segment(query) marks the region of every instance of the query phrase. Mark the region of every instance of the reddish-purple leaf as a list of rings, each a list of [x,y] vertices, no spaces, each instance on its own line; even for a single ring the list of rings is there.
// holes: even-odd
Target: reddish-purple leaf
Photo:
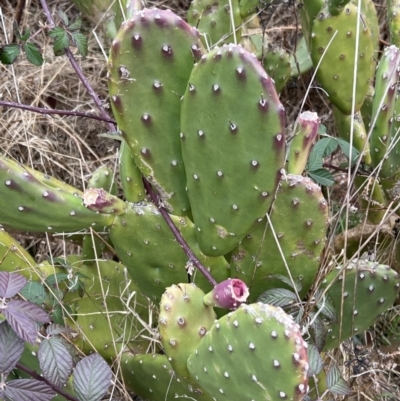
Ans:
[[[67,381],[72,371],[73,365],[73,360],[63,339],[59,337],[53,337],[42,342],[39,347],[38,354],[39,363],[44,377],[57,387],[63,386]]]
[[[9,298],[13,297],[26,285],[27,279],[23,276],[19,274],[6,272],[2,271],[4,272],[0,272],[0,297]]]
[[[97,401],[101,400],[111,384],[112,372],[105,360],[98,354],[93,354],[79,361],[74,371],[74,376],[73,385],[77,396],[80,401]]]
[[[34,344],[36,343],[36,340],[38,331],[38,327],[37,323],[33,321],[25,314],[18,309],[13,307],[13,302],[21,302],[25,303],[25,301],[11,301],[8,306],[3,312],[3,313],[12,329],[14,330],[19,337],[28,342]]]
[[[0,373],[7,374],[14,368],[21,356],[24,349],[24,341],[18,337],[12,329],[7,321],[3,321],[0,325]]]
[[[7,382],[7,384],[4,393],[4,399],[12,401],[48,401],[52,399],[56,394],[54,390],[46,384],[40,381],[32,379],[20,379]]]
[[[43,323],[50,323],[50,318],[47,312],[42,309],[38,306],[30,302],[21,300],[13,300],[7,303],[7,309],[12,309],[24,315],[29,319],[36,322]]]

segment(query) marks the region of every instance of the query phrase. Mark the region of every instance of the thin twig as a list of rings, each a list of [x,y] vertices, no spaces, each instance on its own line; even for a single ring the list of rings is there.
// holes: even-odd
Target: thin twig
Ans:
[[[58,110],[54,109],[42,108],[22,104],[14,102],[11,102],[0,100],[0,106],[9,107],[25,110],[38,113],[45,115],[62,115],[82,117],[88,118],[109,123],[116,124],[114,120],[108,117],[107,118],[89,113],[75,111],[65,110]]]
[[[78,64],[69,48],[65,48],[65,53],[69,60],[73,68],[94,102],[101,115],[105,120],[109,119],[109,115],[104,108],[100,99],[84,75],[82,70]],[[43,9],[45,13],[50,27],[54,29],[55,24],[48,6],[46,0],[40,0]],[[116,131],[115,125],[109,122],[107,124],[109,131],[114,132]]]
[[[68,400],[73,401],[79,401],[78,399],[69,394],[63,390],[55,386],[49,381],[43,377],[39,375],[36,371],[30,369],[24,365],[19,362],[18,362],[16,366],[18,369],[24,372],[32,377],[37,380],[45,383],[49,386],[56,392]]]
[[[200,271],[210,283],[212,285],[216,287],[217,283],[210,273],[198,259],[193,252],[186,242],[183,238],[180,232],[174,224],[168,212],[162,205],[159,198],[158,194],[156,194],[148,181],[144,179],[143,181],[145,186],[146,190],[150,196],[153,202],[158,208],[161,214],[165,220],[170,229],[173,233],[177,241],[181,246],[188,258],[191,263],[200,270]]]

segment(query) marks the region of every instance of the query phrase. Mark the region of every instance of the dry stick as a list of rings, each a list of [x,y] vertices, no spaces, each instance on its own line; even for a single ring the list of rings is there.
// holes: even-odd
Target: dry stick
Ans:
[[[147,180],[143,179],[144,185],[153,202],[158,208],[161,214],[165,220],[170,229],[173,233],[177,241],[181,246],[189,259],[189,263],[193,263],[201,272],[210,283],[211,285],[216,286],[217,284],[216,280],[212,276],[208,270],[204,267],[194,254],[191,249],[183,238],[180,232],[174,224],[170,216],[165,208],[163,207],[159,197],[153,190],[150,184]]]
[[[0,106],[9,107],[26,110],[29,111],[45,115],[65,115],[70,116],[83,117],[105,122],[115,124],[115,121],[110,118],[105,118],[102,116],[95,115],[90,113],[81,112],[66,110],[62,110],[43,108],[26,105],[18,103],[0,100]]]
[[[18,362],[16,366],[19,369],[37,380],[45,383],[49,386],[57,393],[61,395],[68,400],[73,401],[78,401],[78,399],[69,394],[62,389],[59,388],[55,386],[49,381],[40,375],[35,371],[28,368],[22,364]]]
[[[148,193],[160,212],[178,242],[182,247],[188,258],[190,263],[197,267],[204,276],[214,287],[217,283],[210,273],[194,254],[183,238],[180,232],[174,224],[165,208],[160,204],[159,197],[152,188],[150,184],[144,179],[145,186]],[[67,47],[66,54],[70,61],[72,66],[84,85],[104,119],[109,119],[109,117],[96,93],[91,86],[83,74],[82,70],[77,63],[71,51]],[[43,9],[51,28],[55,28],[55,24],[47,4],[46,0],[40,0]],[[115,126],[111,123],[107,123],[110,131],[115,132]]]

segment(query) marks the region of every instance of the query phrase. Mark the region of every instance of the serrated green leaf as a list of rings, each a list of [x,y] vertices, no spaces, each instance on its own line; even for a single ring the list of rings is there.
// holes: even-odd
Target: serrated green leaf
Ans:
[[[20,293],[26,300],[31,302],[37,305],[41,305],[46,302],[47,296],[47,295],[43,285],[38,282],[34,281],[29,281],[24,287],[20,292]]]
[[[18,24],[16,20],[13,20],[13,32],[15,36],[18,40],[22,40],[22,38],[20,30]]]
[[[289,290],[280,288],[275,288],[277,289],[272,289],[265,292],[259,296],[258,301],[267,304],[283,308],[287,306],[292,305],[297,302],[297,298],[296,294]]]
[[[79,362],[74,370],[73,379],[73,386],[77,396],[80,401],[97,401],[101,400],[111,384],[112,373],[110,368],[104,359],[98,354],[93,354],[87,357],[86,357]]]
[[[35,44],[29,42],[25,42],[27,43],[24,43],[23,48],[29,61],[33,64],[37,66],[41,66],[42,65],[44,61],[42,56],[39,50]]]
[[[68,273],[55,273],[57,274],[53,274],[47,277],[45,281],[48,284],[46,285],[52,286],[58,284],[67,279],[68,279]]]
[[[327,374],[326,381],[327,388],[334,394],[339,395],[346,395],[350,393],[351,391],[349,386],[348,385],[341,376],[339,370],[336,365],[333,365]]]
[[[312,344],[308,344],[308,357],[309,367],[308,376],[311,376],[316,375],[320,373],[323,367],[323,362],[318,350],[316,346]]]
[[[0,373],[7,375],[12,369],[14,369],[23,352],[24,348],[24,341],[18,337],[11,327],[7,321],[0,322]]]
[[[55,39],[55,41],[53,45],[53,49],[56,56],[59,56],[65,54],[65,50],[69,47],[69,40],[67,32],[63,29],[59,27],[57,27],[50,31],[49,32],[49,36]]]
[[[313,332],[313,336],[315,344],[315,345],[319,351],[321,351],[325,345],[326,342],[327,332],[325,325],[322,320],[318,317],[317,318],[315,313],[311,312],[309,315],[311,322],[312,322],[310,327]]]
[[[20,38],[24,42],[28,40],[30,36],[30,30],[26,28],[25,28]]]
[[[68,30],[71,31],[80,30],[82,26],[82,22],[81,18],[77,17],[68,27]]]
[[[84,58],[87,54],[88,46],[88,42],[86,36],[79,32],[72,32],[72,40],[75,45],[78,49],[79,52]]]
[[[328,156],[337,149],[338,145],[336,138],[329,137],[325,137],[317,141],[312,150],[308,161],[307,170],[316,170],[321,168],[323,163],[323,158]]]
[[[327,296],[326,294],[322,297],[321,298],[322,291],[318,291],[315,296],[316,299],[319,300],[316,305],[319,310],[321,310],[321,313],[331,321],[334,322],[338,321],[337,320],[337,316],[335,308],[330,300]]]
[[[0,62],[7,65],[13,64],[20,53],[20,46],[17,44],[8,44],[10,45],[5,45],[0,47]]]
[[[317,183],[324,186],[329,186],[333,185],[334,181],[334,179],[332,175],[328,170],[320,168],[321,169],[312,170],[308,171],[308,174],[310,178],[311,178]]]
[[[61,10],[57,10],[59,11],[57,12],[59,17],[65,26],[68,26],[69,24],[69,19],[66,13]]]
[[[351,164],[354,164],[358,160],[360,153],[354,146],[350,147],[350,145],[348,142],[342,139],[338,138],[337,140],[340,147],[342,151],[349,160],[350,158],[350,148],[352,149],[352,157]]]
[[[73,360],[65,343],[61,337],[51,337],[51,338],[43,340],[39,346],[38,357],[42,372],[45,378],[58,387],[63,386],[67,381],[72,371],[73,365]]]

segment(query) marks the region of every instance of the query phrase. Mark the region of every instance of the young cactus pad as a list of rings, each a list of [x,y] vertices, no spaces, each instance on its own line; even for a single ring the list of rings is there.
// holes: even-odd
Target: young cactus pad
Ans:
[[[197,31],[169,10],[147,9],[135,13],[130,20],[124,23],[113,43],[108,64],[109,78],[109,89],[113,113],[125,140],[131,151],[137,165],[143,174],[159,192],[167,209],[177,215],[187,214],[190,209],[185,188],[185,172],[182,160],[179,135],[180,129],[180,99],[184,92],[194,63],[201,55],[201,44]]]
[[[0,211],[0,224],[15,229],[31,231],[69,232],[81,230],[90,227],[97,228],[111,225],[114,217],[106,214],[98,214],[87,209],[82,203],[81,192],[71,187],[67,191],[63,182],[58,188],[55,183],[56,179],[51,180],[51,185],[46,184],[46,180],[41,180],[22,166],[4,157],[0,157],[0,179],[2,183],[0,190],[0,198],[8,200],[2,203]]]
[[[188,368],[191,374],[215,401],[228,400],[280,401],[285,400],[299,401],[303,398],[307,390],[308,373],[307,346],[302,338],[298,325],[281,309],[270,305],[258,303],[249,305],[242,305],[236,310],[216,321],[194,352],[188,358]]]
[[[345,7],[342,13],[336,16],[330,15],[327,5],[321,10],[313,24],[311,39],[311,54],[314,65],[317,69],[317,78],[323,88],[327,92],[332,103],[344,114],[351,114],[354,101],[356,111],[360,110],[369,88],[369,83],[374,71],[373,58],[374,42],[367,19],[361,15],[362,21],[359,25],[359,35],[357,35],[357,27],[359,15],[357,6],[349,2]],[[356,77],[356,88],[355,96],[353,100],[353,79],[355,67],[357,72]],[[358,40],[357,68],[355,64],[355,53]]]
[[[328,322],[327,329],[328,333],[325,346],[325,351],[337,347],[341,342],[354,335],[360,334],[374,323],[379,315],[384,312],[392,306],[399,293],[400,281],[397,273],[388,266],[362,260],[356,260],[349,263],[344,270],[342,266],[338,266],[334,271],[329,274],[323,282],[323,287],[329,288],[327,294],[336,310],[336,314],[337,320],[333,322]]]
[[[182,152],[186,170],[188,195],[191,205],[200,248],[206,255],[214,256],[223,255],[232,250],[266,213],[272,202],[285,160],[284,110],[279,100],[272,80],[265,72],[258,60],[240,46],[232,45],[225,45],[221,48],[217,48],[202,58],[193,70],[182,102],[181,125]]]
[[[251,233],[246,236],[238,247],[233,253],[231,266],[232,276],[243,280],[250,286],[250,302],[255,301],[265,290],[281,287],[282,283],[277,279],[270,276],[277,275],[289,276],[288,268],[293,279],[301,282],[304,296],[312,284],[319,266],[321,253],[324,249],[328,219],[328,206],[319,186],[307,177],[288,175],[286,179],[282,179],[270,214],[271,226],[264,224],[258,225]]]
[[[203,300],[205,293],[193,284],[182,283],[167,288],[161,299],[159,321],[159,329],[164,350],[175,372],[182,377],[193,386],[198,387],[197,383],[191,378],[187,366],[187,359],[194,350],[211,327],[216,319],[216,315],[212,307],[204,304]]]

